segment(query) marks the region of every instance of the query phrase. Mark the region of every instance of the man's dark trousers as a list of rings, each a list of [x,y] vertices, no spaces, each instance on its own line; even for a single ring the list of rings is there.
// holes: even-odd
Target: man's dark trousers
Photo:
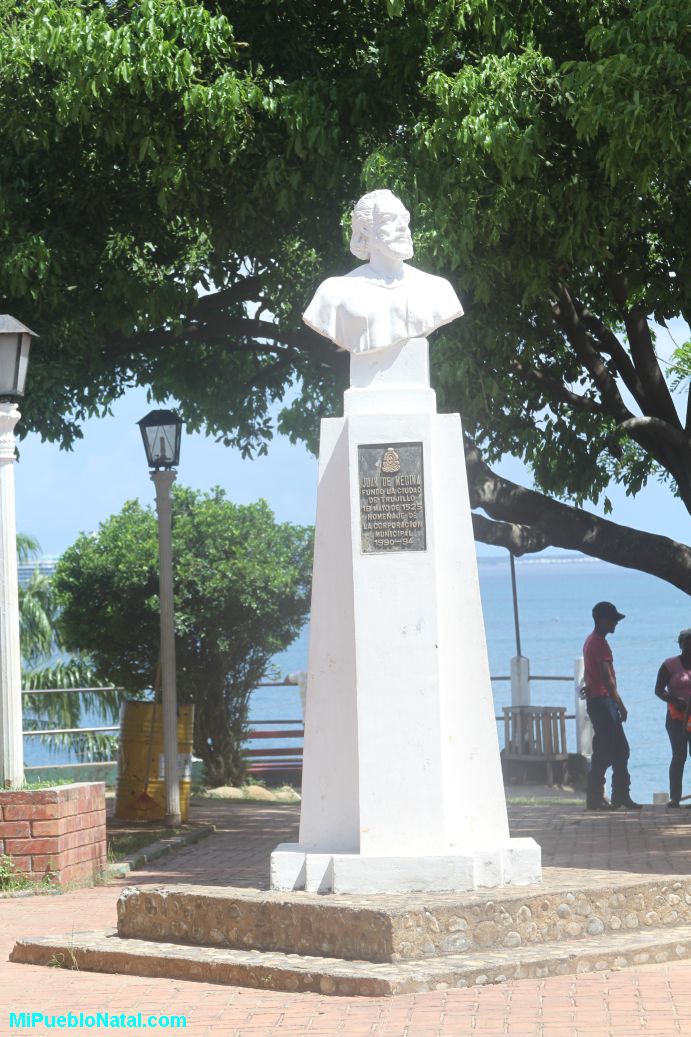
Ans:
[[[622,803],[629,797],[630,777],[627,765],[630,753],[629,744],[625,734],[616,702],[608,696],[588,698],[587,703],[587,711],[594,729],[593,750],[587,786],[587,805],[594,806],[602,802],[604,795],[606,770],[612,766],[612,803]]]

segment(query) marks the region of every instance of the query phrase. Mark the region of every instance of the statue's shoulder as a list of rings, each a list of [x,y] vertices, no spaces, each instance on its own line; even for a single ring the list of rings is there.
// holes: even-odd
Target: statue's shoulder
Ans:
[[[317,288],[314,298],[324,301],[329,300],[336,304],[345,296],[352,291],[352,283],[348,279],[349,275],[341,275],[327,278]]]
[[[404,267],[406,281],[412,285],[417,284],[428,286],[433,285],[440,289],[444,286],[447,286],[453,290],[449,281],[442,277],[434,274],[429,273],[405,262]]]
[[[411,296],[423,299],[425,308],[433,307],[441,312],[453,314],[454,317],[462,315],[463,311],[460,301],[452,284],[446,278],[424,271],[405,263],[405,279]]]

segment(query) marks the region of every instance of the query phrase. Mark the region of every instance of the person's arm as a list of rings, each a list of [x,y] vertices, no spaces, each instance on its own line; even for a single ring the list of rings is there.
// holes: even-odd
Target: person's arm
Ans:
[[[619,695],[616,684],[616,680],[611,660],[602,660],[600,663],[601,676],[604,684],[607,689],[609,694],[615,701],[619,710],[622,722],[626,721],[628,716],[628,712]]]
[[[685,710],[687,706],[686,700],[677,697],[668,689],[668,685],[671,679],[671,675],[664,663],[659,670],[655,686],[655,695],[664,701],[670,703],[680,709]]]

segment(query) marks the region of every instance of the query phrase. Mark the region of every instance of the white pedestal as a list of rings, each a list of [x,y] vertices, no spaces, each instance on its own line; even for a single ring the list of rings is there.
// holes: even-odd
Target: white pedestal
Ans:
[[[299,844],[279,846],[272,856],[271,888],[357,893],[457,890],[540,881],[540,852],[533,840],[510,840],[509,835],[479,590],[459,415],[437,415],[434,392],[429,388],[426,340],[419,339],[374,355],[354,355],[351,359],[351,389],[344,394],[344,417],[322,421]],[[362,551],[359,447],[402,447],[421,443],[424,496],[424,549]]]

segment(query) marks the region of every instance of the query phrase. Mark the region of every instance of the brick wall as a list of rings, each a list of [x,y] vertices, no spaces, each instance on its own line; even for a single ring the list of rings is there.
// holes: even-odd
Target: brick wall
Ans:
[[[68,785],[31,791],[0,791],[0,853],[11,856],[15,870],[30,879],[40,880],[47,874],[60,886],[92,881],[104,870],[106,862],[106,831],[105,784],[99,782]]]

